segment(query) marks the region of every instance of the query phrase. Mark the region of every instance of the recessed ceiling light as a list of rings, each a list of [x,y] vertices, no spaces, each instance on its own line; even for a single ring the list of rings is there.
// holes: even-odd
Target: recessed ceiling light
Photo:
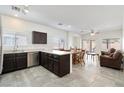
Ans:
[[[68,28],[71,28],[71,25],[68,25]]]
[[[84,32],[82,29],[80,32]]]
[[[18,17],[18,14],[14,14],[15,17]]]
[[[23,6],[28,7],[30,5],[25,5]]]
[[[79,32],[82,34],[85,32],[82,30]]]
[[[30,10],[24,9],[24,10],[27,14],[29,11]]]
[[[64,25],[62,23],[58,23],[58,25]]]

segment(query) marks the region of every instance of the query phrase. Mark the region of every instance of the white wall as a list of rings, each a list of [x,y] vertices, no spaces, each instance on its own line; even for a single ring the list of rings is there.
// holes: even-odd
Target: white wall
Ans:
[[[96,34],[96,35],[91,37],[90,34],[82,35],[82,40],[85,39],[92,39],[96,40],[96,50],[99,54],[102,49],[102,39],[113,38],[120,38],[121,42],[121,50],[122,48],[122,30],[116,30],[114,31],[105,31],[98,33],[100,34]]]
[[[23,20],[16,18],[2,15],[2,27],[3,33],[18,33],[26,36],[27,37],[28,45],[24,47],[25,46],[19,48],[27,49],[25,48],[32,49],[42,49],[44,48],[49,49],[58,48],[58,47],[59,43],[58,45],[60,39],[64,39],[65,41],[65,47],[66,49],[68,45],[67,43],[68,41],[67,36],[67,32],[62,30],[58,30],[50,27],[35,23],[28,21]],[[38,44],[36,45],[32,44],[32,31],[37,31],[46,32],[47,34],[47,44]],[[7,46],[6,48],[4,47],[5,50],[9,48]]]
[[[3,63],[3,57],[2,44],[2,34],[1,21],[1,15],[0,18],[0,75],[2,73]]]
[[[123,29],[122,34],[122,49],[124,53],[124,18],[123,16],[123,20],[122,29]]]
[[[77,47],[75,48],[81,48],[81,36],[78,34],[74,32],[68,32],[68,48],[72,47],[73,48]]]

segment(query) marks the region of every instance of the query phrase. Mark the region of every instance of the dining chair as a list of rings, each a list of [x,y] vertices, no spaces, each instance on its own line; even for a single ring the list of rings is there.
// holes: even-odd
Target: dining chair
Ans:
[[[81,50],[80,57],[80,61],[79,61],[81,65],[81,67],[83,62],[85,66],[84,56],[85,54],[85,50],[83,50],[82,52]]]
[[[73,57],[73,64],[81,64],[81,66],[83,62],[85,64],[84,58],[85,52],[85,50],[82,51],[74,53],[72,59]]]

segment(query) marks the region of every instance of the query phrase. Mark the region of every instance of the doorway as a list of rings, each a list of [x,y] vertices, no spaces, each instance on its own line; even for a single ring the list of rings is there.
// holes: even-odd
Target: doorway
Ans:
[[[96,44],[95,40],[82,40],[82,48],[87,51],[94,52],[96,51]]]

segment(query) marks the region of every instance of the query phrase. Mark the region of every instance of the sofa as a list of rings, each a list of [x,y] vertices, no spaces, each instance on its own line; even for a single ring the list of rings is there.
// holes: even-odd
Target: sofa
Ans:
[[[115,51],[112,55],[108,54],[101,55],[100,58],[100,65],[102,66],[109,67],[121,70],[122,59],[123,57],[122,53],[119,51]]]

